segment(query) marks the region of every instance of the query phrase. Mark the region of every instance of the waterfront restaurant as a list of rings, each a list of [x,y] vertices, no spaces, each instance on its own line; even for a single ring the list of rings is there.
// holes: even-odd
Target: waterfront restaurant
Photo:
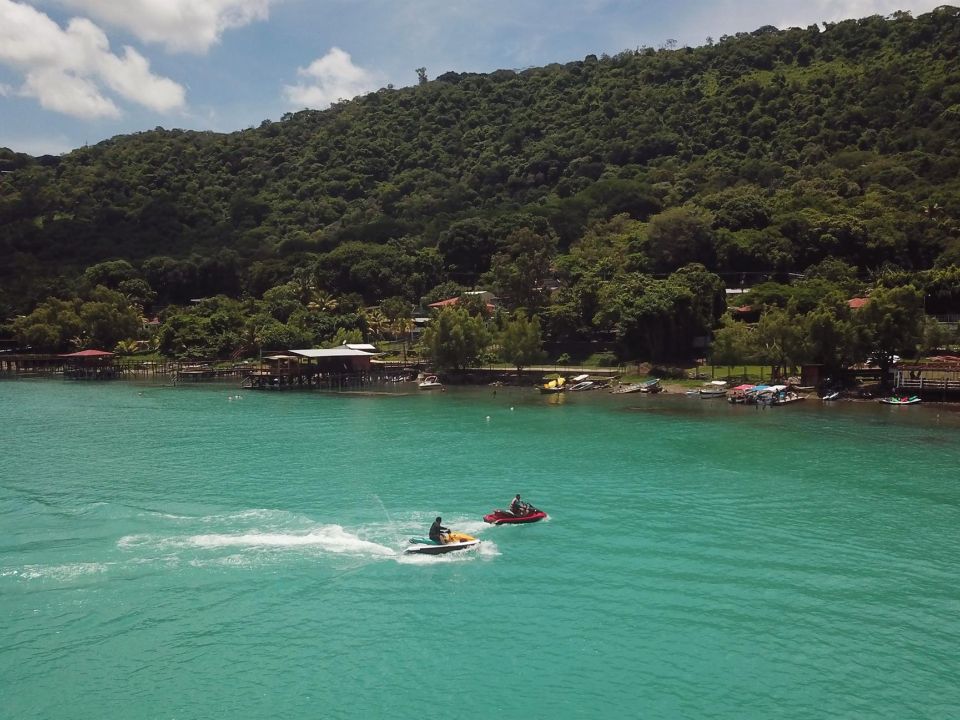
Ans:
[[[290,350],[289,354],[300,358],[300,370],[302,374],[313,375],[324,373],[356,374],[369,372],[371,367],[371,360],[374,353],[364,350],[343,346],[335,348],[311,349],[302,349]]]
[[[117,377],[117,370],[114,362],[115,354],[111,352],[93,349],[60,355],[64,362],[64,377],[70,379],[113,379]]]
[[[244,387],[259,388],[322,384],[339,385],[355,381],[370,372],[371,360],[375,353],[345,346],[335,348],[313,349],[293,349],[264,356],[259,367],[246,376],[243,383]]]

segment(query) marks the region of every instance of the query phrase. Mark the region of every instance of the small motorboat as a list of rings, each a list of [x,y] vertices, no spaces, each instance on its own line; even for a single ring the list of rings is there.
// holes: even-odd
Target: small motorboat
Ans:
[[[436,375],[430,375],[423,378],[418,384],[419,389],[427,390],[436,389],[441,389],[443,386]]]
[[[482,518],[485,522],[497,525],[506,524],[517,524],[537,522],[547,517],[545,512],[536,508],[529,507],[527,513],[521,515],[517,515],[507,510],[500,509],[496,509]]]
[[[840,391],[832,391],[823,395],[821,398],[822,401],[829,401],[838,400],[841,394]]]
[[[909,397],[891,397],[880,399],[879,402],[884,404],[897,405],[907,405],[918,404],[922,402],[921,398],[918,396],[911,396]]]
[[[640,392],[645,393],[657,393],[663,390],[660,379],[658,378],[654,378],[641,383]]]
[[[732,404],[743,404],[747,402],[748,395],[756,386],[752,384],[741,384],[731,389],[727,397],[728,402]]]
[[[405,550],[405,554],[425,554],[434,555],[466,550],[478,547],[482,541],[464,533],[452,531],[446,534],[444,543],[439,543],[428,538],[410,538],[410,544]]]
[[[613,394],[629,394],[643,391],[643,383],[630,383],[628,384],[620,384],[610,391]]]
[[[726,381],[713,380],[707,383],[701,388],[699,389],[698,394],[701,399],[721,398],[726,397],[728,390],[728,386]]]

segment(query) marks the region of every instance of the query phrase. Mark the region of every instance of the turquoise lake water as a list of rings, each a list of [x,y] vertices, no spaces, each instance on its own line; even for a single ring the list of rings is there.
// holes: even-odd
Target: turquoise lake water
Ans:
[[[542,396],[530,390],[481,388],[429,394],[401,385],[390,395],[243,391],[227,385],[172,387],[120,383],[0,382],[0,619],[0,718],[455,718],[772,718],[960,718],[960,414],[943,407],[811,402],[764,410],[678,396],[583,394]],[[483,539],[481,550],[434,558],[402,555],[408,536],[422,535],[438,513],[445,524]],[[480,517],[518,493],[550,514],[549,520],[529,526],[487,527]]]

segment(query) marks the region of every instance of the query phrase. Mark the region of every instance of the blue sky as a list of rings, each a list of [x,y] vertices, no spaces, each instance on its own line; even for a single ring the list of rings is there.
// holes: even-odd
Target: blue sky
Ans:
[[[416,67],[426,67],[430,78],[447,71],[480,72],[561,62],[643,46],[661,47],[669,38],[681,45],[700,45],[707,39],[769,25],[783,28],[905,10],[918,15],[944,3],[940,0],[638,0],[199,0],[0,0],[0,146],[31,154],[60,153],[119,134],[158,127],[235,131],[304,107],[323,108],[339,98],[347,98],[392,84],[399,87],[416,83]]]

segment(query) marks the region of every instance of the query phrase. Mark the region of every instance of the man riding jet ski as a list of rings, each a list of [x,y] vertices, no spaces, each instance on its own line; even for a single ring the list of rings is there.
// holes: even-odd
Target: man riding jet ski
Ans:
[[[534,522],[541,520],[547,517],[546,513],[521,500],[521,496],[518,493],[509,504],[509,510],[497,509],[482,518],[486,522],[499,525],[502,524],[525,523]]]
[[[410,538],[411,545],[404,551],[408,553],[431,554],[442,554],[454,551],[469,549],[478,546],[481,541],[464,533],[459,533],[442,526],[442,519],[439,515],[431,525],[428,538]]]

